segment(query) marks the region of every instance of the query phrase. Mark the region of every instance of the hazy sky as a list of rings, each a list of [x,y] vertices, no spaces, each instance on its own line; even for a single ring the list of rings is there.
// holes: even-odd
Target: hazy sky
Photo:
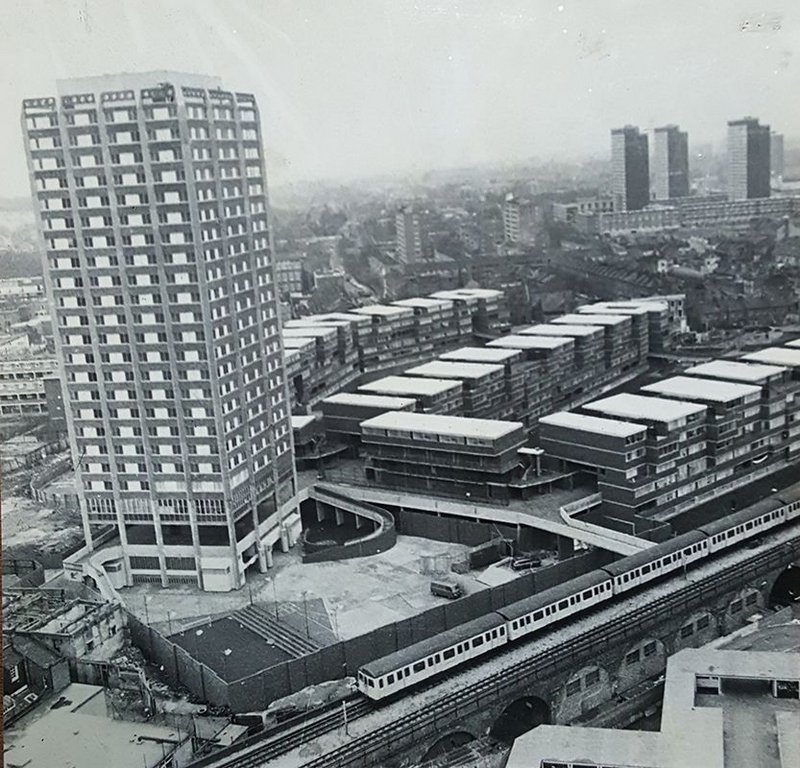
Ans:
[[[415,171],[531,157],[569,157],[608,150],[610,128],[630,122],[646,128],[674,121],[690,132],[690,142],[723,141],[726,120],[752,113],[788,135],[800,134],[800,0],[419,0],[3,0],[0,50],[0,196],[29,194],[19,121],[21,99],[54,94],[56,78],[152,69],[173,69],[219,75],[227,89],[256,92],[262,113],[269,171],[273,182],[327,178],[349,178],[396,171]]]

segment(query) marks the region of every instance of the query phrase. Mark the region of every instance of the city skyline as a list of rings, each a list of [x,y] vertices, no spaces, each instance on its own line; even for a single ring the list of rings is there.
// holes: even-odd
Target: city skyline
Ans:
[[[646,131],[673,122],[689,132],[693,142],[722,144],[727,121],[751,113],[791,139],[798,123],[796,107],[781,96],[800,88],[800,73],[790,51],[800,31],[800,15],[790,2],[775,2],[754,17],[748,5],[738,2],[721,9],[697,9],[685,3],[646,9],[626,4],[588,8],[560,2],[508,3],[491,11],[474,3],[451,3],[436,9],[415,9],[408,3],[338,3],[335,13],[322,7],[271,2],[265,10],[245,1],[226,14],[209,1],[191,5],[178,1],[161,8],[141,3],[118,12],[102,4],[76,3],[53,9],[35,4],[18,13],[18,26],[40,35],[41,49],[22,48],[23,34],[3,41],[4,71],[15,71],[14,81],[3,82],[4,101],[18,106],[24,97],[52,95],[58,77],[163,68],[237,79],[262,102],[267,170],[275,184],[318,179],[355,179],[541,158],[570,160],[604,153],[609,128],[633,122]],[[0,196],[23,196],[26,190],[26,173],[18,151],[22,137],[12,109],[2,126],[3,174]],[[663,33],[656,42],[649,32],[657,26]]]

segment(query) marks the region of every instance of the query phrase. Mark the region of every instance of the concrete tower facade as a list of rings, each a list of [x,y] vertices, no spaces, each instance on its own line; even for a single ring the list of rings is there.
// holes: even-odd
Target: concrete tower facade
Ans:
[[[679,127],[674,124],[654,129],[654,197],[659,200],[689,196],[688,133],[680,131]]]
[[[118,584],[190,582],[210,591],[242,587],[246,567],[268,568],[274,545],[292,546],[300,527],[283,354],[279,327],[259,115],[254,96],[222,90],[219,80],[164,71],[58,82],[58,98],[25,99],[22,114],[32,192],[37,213],[71,448],[77,471],[85,536],[90,548],[100,527],[116,528],[118,556],[105,568]]]
[[[611,130],[612,166],[612,188],[615,210],[640,210],[649,203],[649,172],[648,139],[646,135],[641,133],[637,127],[625,125],[625,128]]]
[[[728,123],[727,145],[728,167],[728,196],[730,200],[739,200],[770,197],[770,126],[760,124],[756,118],[747,117],[740,120],[735,120]]]

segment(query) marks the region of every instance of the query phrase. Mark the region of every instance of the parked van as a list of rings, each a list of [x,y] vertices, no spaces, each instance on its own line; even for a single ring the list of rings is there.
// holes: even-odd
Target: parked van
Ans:
[[[432,581],[430,586],[432,595],[445,597],[449,599],[458,599],[463,593],[461,587],[455,583],[443,581]]]

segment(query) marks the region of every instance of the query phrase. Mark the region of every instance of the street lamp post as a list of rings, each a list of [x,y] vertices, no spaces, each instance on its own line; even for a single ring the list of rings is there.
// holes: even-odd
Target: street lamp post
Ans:
[[[227,660],[232,653],[232,649],[226,648],[223,652],[223,674],[226,684],[228,680]]]

